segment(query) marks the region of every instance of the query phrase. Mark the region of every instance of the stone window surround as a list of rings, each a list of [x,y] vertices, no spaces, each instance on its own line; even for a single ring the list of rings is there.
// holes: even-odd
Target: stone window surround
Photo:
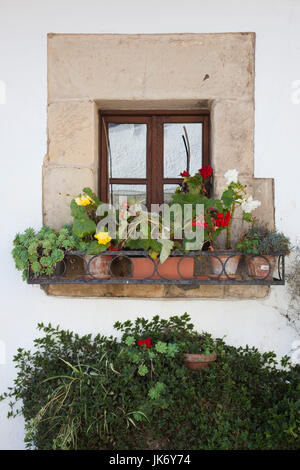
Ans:
[[[57,229],[70,220],[69,206],[71,198],[76,196],[85,185],[97,189],[99,150],[98,110],[139,110],[144,109],[209,110],[211,118],[211,157],[214,170],[214,193],[218,196],[224,186],[224,172],[230,168],[237,168],[242,182],[246,184],[255,198],[261,200],[262,204],[255,215],[274,228],[274,211],[273,178],[253,178],[254,158],[254,95],[255,33],[221,33],[215,34],[157,34],[152,35],[84,34],[48,34],[48,88],[47,125],[48,147],[43,166],[43,222]],[[268,294],[269,288],[265,286],[201,286],[188,290],[175,286],[105,286],[51,285],[47,288],[48,294],[73,296],[178,297],[234,297],[245,298],[262,297]],[[240,235],[236,230],[233,237]]]

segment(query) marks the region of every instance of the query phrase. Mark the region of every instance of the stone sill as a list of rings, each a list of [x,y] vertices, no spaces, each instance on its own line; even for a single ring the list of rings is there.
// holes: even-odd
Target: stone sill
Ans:
[[[266,285],[208,285],[190,286],[168,285],[149,285],[103,284],[50,284],[42,286],[46,294],[53,296],[76,297],[122,298],[161,298],[161,299],[184,298],[198,299],[205,298],[219,298],[224,299],[228,298],[249,299],[254,299],[267,297],[270,291],[270,287]]]

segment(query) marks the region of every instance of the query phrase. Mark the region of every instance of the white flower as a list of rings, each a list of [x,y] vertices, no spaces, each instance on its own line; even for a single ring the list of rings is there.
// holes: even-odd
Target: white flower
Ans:
[[[236,183],[237,183],[238,179],[238,171],[235,169],[231,169],[226,172],[224,176],[225,176],[226,181],[227,185],[231,185],[229,184],[233,182]]]
[[[241,206],[243,211],[247,213],[251,213],[254,210],[261,205],[261,202],[257,200],[253,200],[253,198],[254,197],[250,196],[242,202]]]

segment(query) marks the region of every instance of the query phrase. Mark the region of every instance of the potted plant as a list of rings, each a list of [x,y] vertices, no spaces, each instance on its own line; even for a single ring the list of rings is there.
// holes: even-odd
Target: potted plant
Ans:
[[[175,244],[171,236],[163,237],[164,232],[170,229],[163,226],[162,217],[144,210],[142,205],[136,203],[129,205],[125,203],[119,209],[115,210],[116,220],[116,233],[113,239],[107,228],[98,231],[97,226],[104,216],[99,217],[97,209],[102,203],[89,188],[84,188],[83,193],[71,201],[71,213],[73,217],[73,230],[82,242],[82,248],[85,252],[86,269],[94,278],[123,277],[128,277],[139,280],[147,278],[156,279],[174,279],[189,278],[193,276],[194,258],[186,258],[180,266],[180,274],[177,269],[178,256],[170,256],[173,246],[179,247],[180,243]],[[121,251],[128,251],[128,255],[124,254],[100,255],[106,251]],[[132,255],[133,251],[147,251],[149,256],[140,255],[136,253]],[[161,234],[160,236],[154,236],[154,232]],[[125,262],[129,260],[130,264]]]
[[[192,278],[194,273],[194,257],[182,257],[171,251],[174,249],[184,251],[184,246],[182,240],[174,240],[174,225],[171,221],[170,226],[164,226],[162,216],[155,213],[149,213],[145,211],[140,207],[137,207],[138,216],[133,217],[129,216],[128,223],[127,237],[119,242],[119,249],[129,250],[128,254],[129,254],[133,267],[131,275],[131,279],[141,279],[150,278],[156,280],[162,279],[175,280]],[[133,256],[130,252],[141,250],[148,252],[149,256],[140,255],[136,253]],[[138,239],[134,234],[139,226],[143,227],[141,236]],[[134,212],[137,212],[135,207]]]
[[[172,352],[183,356],[185,365],[192,370],[198,370],[207,367],[217,359],[217,350],[221,357],[224,353],[220,340],[214,340],[210,334],[202,332],[201,335],[195,330],[189,315],[185,313],[181,316],[172,316],[168,319],[163,319],[158,316],[154,316],[152,320],[148,320],[141,318],[137,318],[134,324],[130,321],[122,323],[118,322],[113,326],[123,333],[122,340],[127,341],[129,335],[133,337],[130,344],[138,344],[145,352],[148,348],[162,352]]]
[[[242,188],[244,188],[237,180],[237,174],[236,170],[232,170],[232,174],[226,173],[227,185],[221,199],[208,198],[208,188],[213,172],[211,166],[206,166],[199,170],[197,174],[191,177],[186,171],[180,174],[185,177],[181,188],[177,190],[173,196],[173,201],[182,205],[187,204],[202,204],[204,208],[204,216],[201,218],[194,218],[193,225],[199,225],[204,228],[204,241],[208,243],[209,248],[212,252],[211,261],[213,272],[212,277],[216,277],[220,279],[229,279],[226,274],[231,275],[235,274],[240,257],[235,255],[221,253],[215,252],[216,241],[223,230],[227,230],[227,250],[230,245],[232,220],[235,209],[235,205],[239,202]]]
[[[172,202],[180,205],[183,209],[186,204],[192,206],[192,226],[199,226],[204,228],[204,242],[208,242],[212,246],[217,238],[226,226],[225,222],[220,220],[224,218],[228,219],[228,214],[223,214],[225,208],[223,203],[221,200],[208,197],[208,187],[213,171],[210,165],[202,168],[193,176],[189,176],[186,171],[179,174],[185,178],[172,196]],[[197,204],[202,205],[204,210],[203,214],[199,217],[197,215],[196,208]],[[183,240],[183,247],[185,247],[187,240]]]
[[[247,194],[246,185],[243,185],[238,179],[238,171],[235,169],[230,169],[225,174],[226,186],[222,195],[221,200],[227,214],[219,222],[226,228],[226,250],[232,250],[231,234],[232,224],[235,217],[236,207],[241,206],[242,210],[242,220],[250,223],[255,221],[251,213],[262,204],[257,200],[253,200],[252,196]],[[225,254],[217,254],[217,256],[211,258],[213,271],[216,276],[222,279],[228,279],[228,277],[235,277],[241,255],[232,255],[230,252]],[[223,266],[225,272],[222,274]],[[228,276],[225,273],[226,272]]]
[[[274,230],[270,230],[263,226],[257,226],[253,225],[250,229],[241,239],[236,245],[237,249],[245,254],[245,257],[249,274],[252,278],[262,280],[269,280],[273,279],[273,275],[279,253],[289,254],[290,250],[290,241],[284,234]]]
[[[194,340],[190,342],[186,345],[188,349],[189,353],[184,353],[185,362],[188,369],[193,370],[200,370],[204,368],[209,367],[212,363],[216,361],[217,357],[216,352],[216,348],[214,342],[209,334],[204,334],[199,336]]]
[[[61,275],[65,272],[64,258],[67,251],[74,249],[78,246],[78,241],[72,232],[71,227],[65,226],[58,232],[47,226],[43,226],[37,233],[33,228],[27,228],[23,234],[17,234],[13,243],[14,247],[12,253],[15,263],[17,269],[23,271],[23,279],[27,281],[29,274],[38,277],[57,275]]]
[[[106,231],[97,231],[97,225],[103,217],[97,216],[97,210],[101,202],[90,188],[84,188],[82,194],[72,200],[70,206],[73,219],[72,229],[75,235],[80,241],[80,250],[85,252],[84,258],[85,264],[85,270],[94,278],[101,279],[110,278],[109,270],[110,256],[98,256],[103,252],[110,249],[111,245],[111,237]]]

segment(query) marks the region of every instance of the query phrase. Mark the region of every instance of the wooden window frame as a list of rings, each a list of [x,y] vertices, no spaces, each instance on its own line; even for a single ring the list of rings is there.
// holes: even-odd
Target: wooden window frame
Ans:
[[[202,123],[202,165],[210,165],[210,117],[208,111],[188,111],[184,110],[180,111],[168,110],[150,111],[122,111],[99,111],[99,187],[98,192],[100,200],[107,203],[109,200],[109,188],[111,184],[137,184],[146,185],[146,203],[148,208],[152,204],[160,204],[164,202],[164,184],[179,184],[183,178],[164,178],[163,157],[163,127],[164,123],[194,123],[198,122]],[[107,149],[108,123],[121,123],[147,124],[146,161],[146,178],[109,178],[108,170],[109,168],[109,158]]]

